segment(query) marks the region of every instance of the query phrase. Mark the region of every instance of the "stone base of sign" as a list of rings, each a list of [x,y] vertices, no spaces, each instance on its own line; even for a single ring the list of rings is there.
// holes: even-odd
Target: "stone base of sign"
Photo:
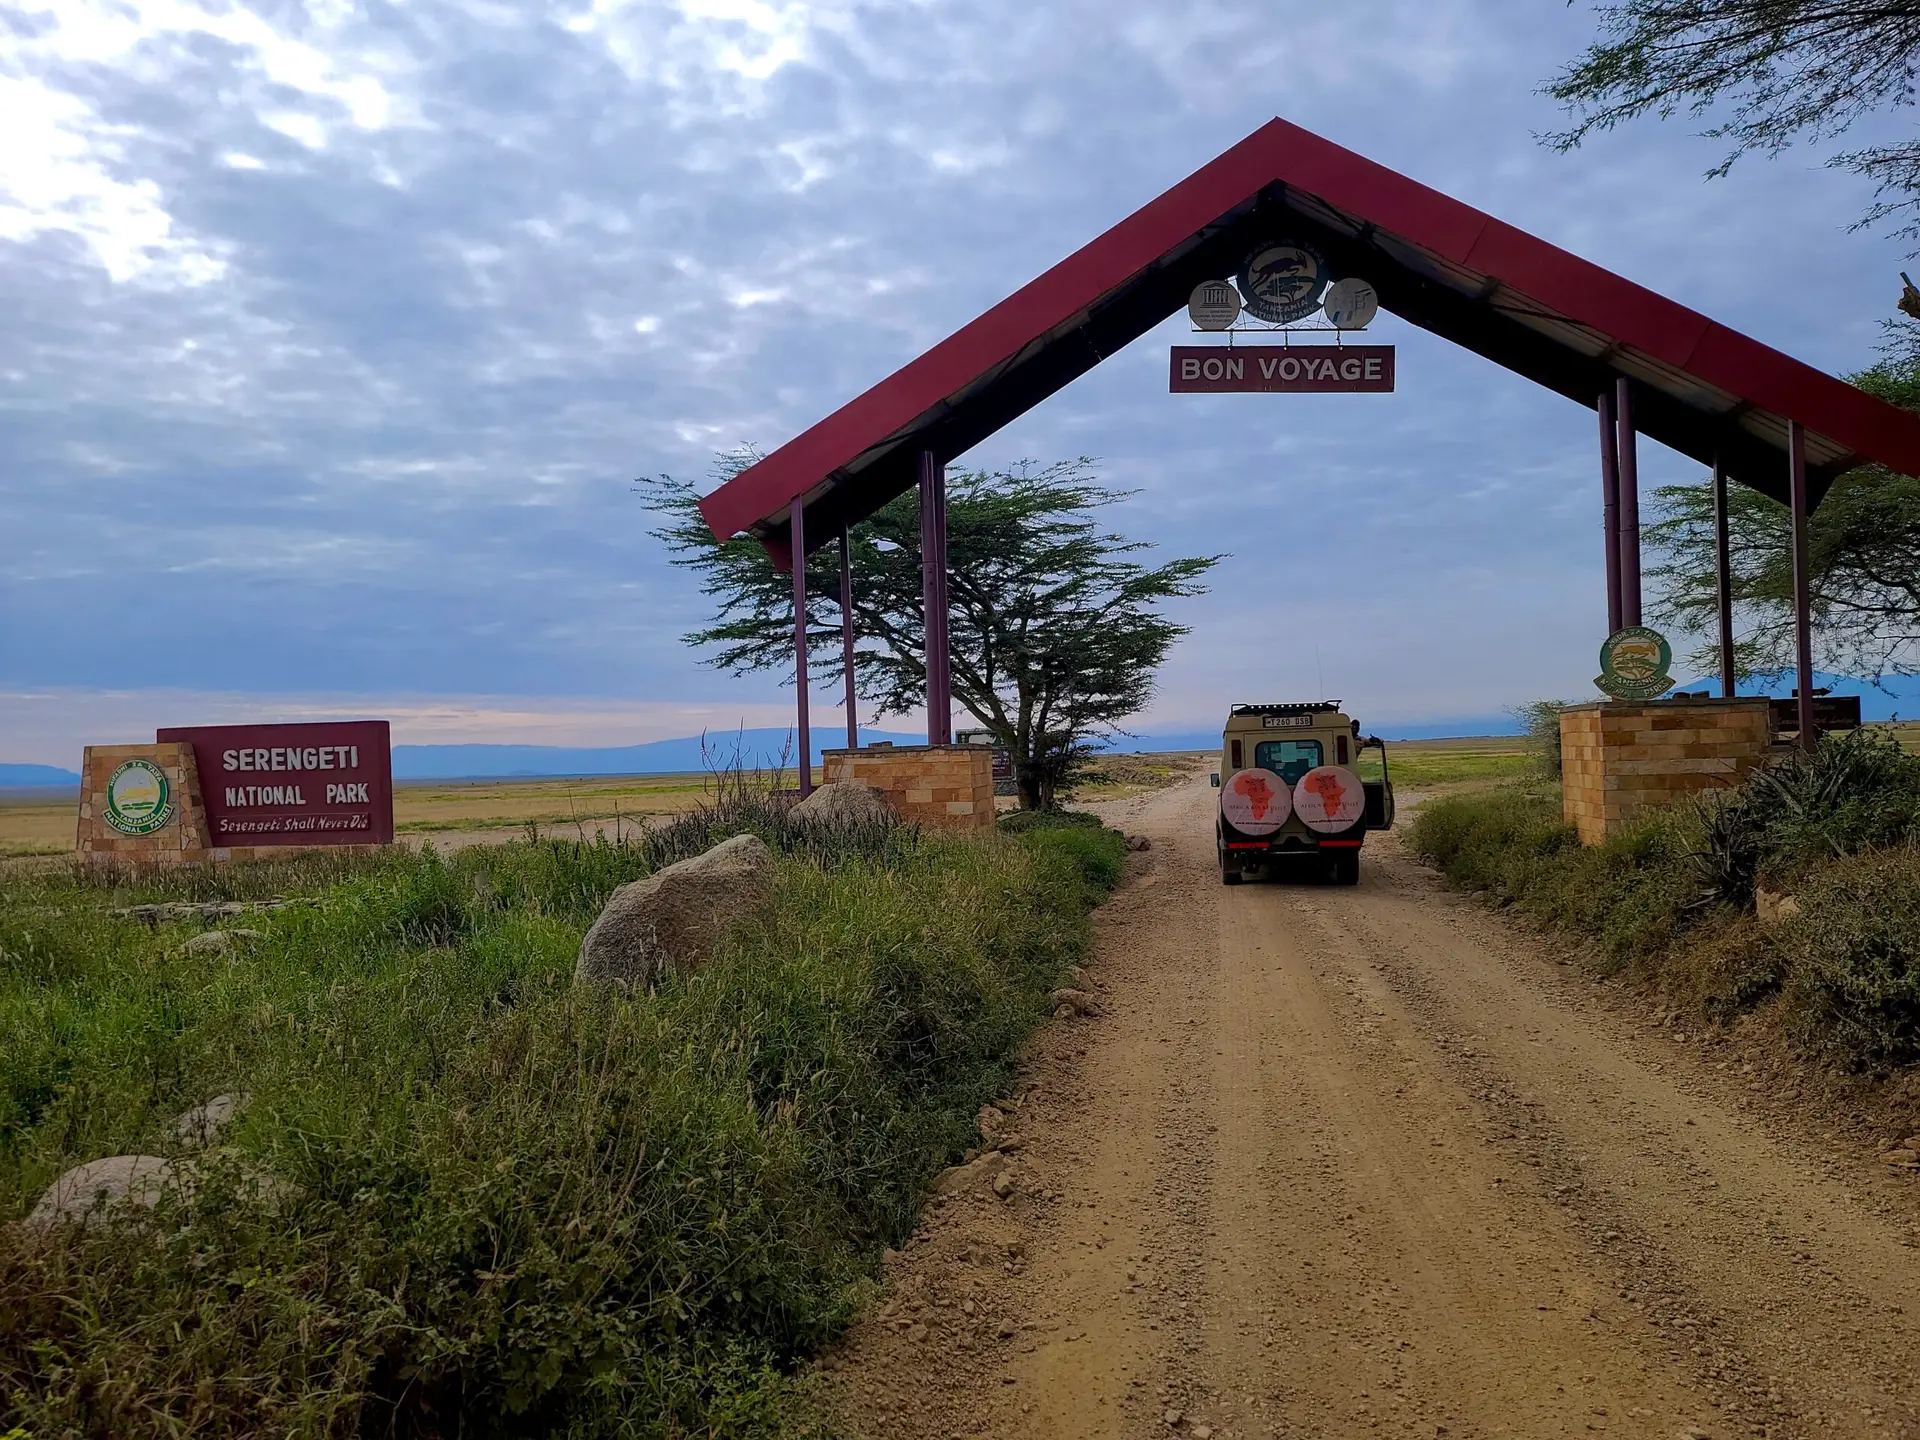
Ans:
[[[1570,707],[1560,715],[1560,733],[1564,818],[1577,829],[1582,844],[1598,844],[1632,826],[1649,810],[1678,803],[1691,795],[1732,785],[1767,758],[1772,744],[1768,700],[1757,698],[1685,699],[1595,703]]]
[[[172,864],[203,861],[211,857],[192,745],[180,743],[153,743],[141,745],[87,747],[84,753],[76,848],[82,862],[111,864]],[[107,786],[117,767],[134,758],[148,760],[165,774],[175,814],[167,824],[145,835],[127,835],[112,826],[107,819]]]
[[[852,781],[876,787],[906,821],[944,828],[968,830],[991,828],[996,818],[992,750],[974,745],[941,746],[898,746],[826,751],[823,755],[824,778],[830,783]]]

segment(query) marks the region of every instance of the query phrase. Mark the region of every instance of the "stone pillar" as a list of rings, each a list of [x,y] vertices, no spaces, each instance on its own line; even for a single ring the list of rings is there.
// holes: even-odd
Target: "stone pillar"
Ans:
[[[193,745],[183,742],[161,742],[137,745],[85,747],[75,851],[83,862],[111,864],[159,864],[203,861],[212,858]],[[157,809],[146,809],[150,796],[159,801]],[[156,773],[164,782],[164,787],[151,780]],[[116,777],[120,803],[116,804]]]
[[[1732,785],[1767,758],[1771,747],[1770,703],[1763,697],[1592,703],[1571,707],[1561,713],[1563,813],[1584,844],[1599,844],[1637,823],[1650,810],[1679,802],[1691,795]]]
[[[995,816],[992,748],[972,745],[935,746],[870,746],[856,750],[831,750],[823,753],[823,766],[827,783],[850,781],[867,784],[881,791],[898,814],[909,822],[950,829],[981,830],[993,827]]]

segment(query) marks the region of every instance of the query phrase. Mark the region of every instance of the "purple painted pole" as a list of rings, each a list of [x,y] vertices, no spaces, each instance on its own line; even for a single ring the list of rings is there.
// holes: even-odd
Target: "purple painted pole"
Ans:
[[[849,532],[843,528],[839,540],[840,578],[840,605],[842,620],[842,637],[846,716],[847,746],[850,750],[859,748],[855,675],[855,641]]]
[[[1713,468],[1713,489],[1716,554],[1716,588],[1722,698],[1732,698],[1736,691],[1731,589],[1727,478],[1719,454],[1716,450]]]
[[[948,691],[944,541],[944,475],[932,452],[921,452],[919,472],[919,488],[923,574],[923,620],[928,715],[927,728],[929,745],[950,744],[950,709]]]
[[[1621,616],[1623,627],[1638,627],[1642,622],[1641,550],[1637,464],[1637,439],[1633,422],[1630,383],[1624,376],[1616,381],[1618,452],[1617,460],[1619,493],[1618,528],[1620,551]]]
[[[1607,616],[1609,636],[1622,628],[1622,602],[1620,560],[1618,451],[1611,394],[1602,391],[1596,403],[1600,436]]]
[[[940,744],[952,744],[951,712],[950,571],[948,559],[948,530],[946,476],[945,466],[936,466],[934,477],[935,509],[935,533],[938,561],[936,568],[937,595],[936,612],[938,623],[939,647],[938,675],[940,690],[938,714]]]
[[[803,497],[795,496],[791,503],[790,542],[792,560],[793,598],[799,761],[799,790],[803,799],[812,791],[811,750],[807,663],[808,659],[806,565]]]
[[[1817,744],[1814,722],[1813,669],[1810,611],[1810,580],[1808,550],[1809,511],[1804,431],[1799,421],[1789,420],[1790,503],[1792,527],[1792,560],[1797,672],[1797,720],[1800,746],[1811,751]]]

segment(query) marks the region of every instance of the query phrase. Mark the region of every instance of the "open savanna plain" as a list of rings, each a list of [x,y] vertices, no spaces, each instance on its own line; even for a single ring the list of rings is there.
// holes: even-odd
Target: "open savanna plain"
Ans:
[[[442,849],[521,838],[529,833],[615,840],[632,828],[695,809],[717,791],[714,775],[695,772],[646,776],[542,777],[399,782],[395,792],[396,839],[415,847],[430,843]],[[1524,741],[1510,736],[1395,743],[1391,750],[1395,784],[1423,789],[1522,774],[1529,764]],[[75,834],[75,800],[71,792],[51,790],[0,790],[0,858],[70,854]],[[1102,758],[1097,774],[1075,799],[1079,804],[1125,799],[1158,789],[1205,761],[1205,753],[1120,755]]]

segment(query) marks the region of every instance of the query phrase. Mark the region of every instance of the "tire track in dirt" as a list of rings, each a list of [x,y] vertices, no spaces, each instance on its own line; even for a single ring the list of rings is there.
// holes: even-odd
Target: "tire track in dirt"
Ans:
[[[1919,1436],[1911,1317],[1920,1311],[1911,1190],[1866,1201],[1853,1177],[1781,1121],[1743,1113],[1738,1086],[1648,1038],[1540,943],[1444,890],[1389,837],[1371,845],[1359,888],[1274,884],[1221,887],[1212,863],[1212,793],[1201,776],[1108,813],[1155,844],[1098,922],[1103,1017],[1055,1023],[1035,1043],[1013,1124],[1004,1200],[979,1176],[936,1204],[905,1254],[890,1258],[886,1291],[825,1367],[829,1392],[856,1433],[872,1437],[1026,1435],[1106,1437],[1712,1435]]]

